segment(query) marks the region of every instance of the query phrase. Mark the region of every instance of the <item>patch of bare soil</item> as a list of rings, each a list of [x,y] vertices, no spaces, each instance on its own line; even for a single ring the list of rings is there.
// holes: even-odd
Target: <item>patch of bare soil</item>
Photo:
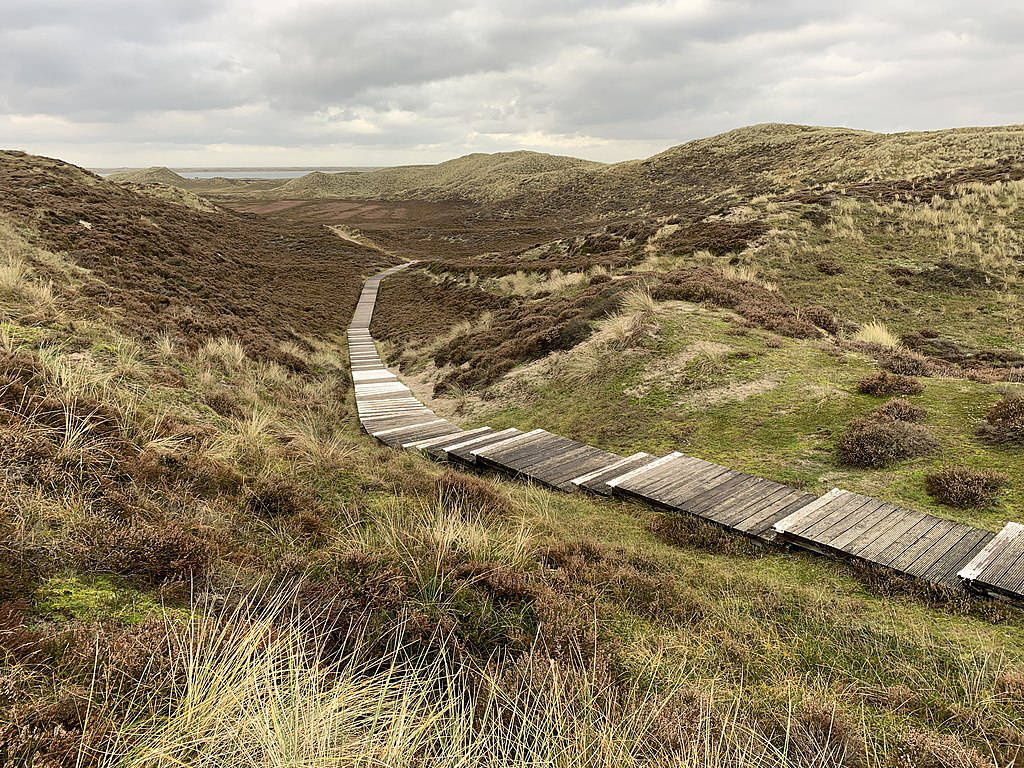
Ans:
[[[772,390],[781,383],[774,377],[763,377],[756,380],[732,383],[699,391],[677,401],[678,404],[701,405],[715,405],[726,402],[741,401]]]

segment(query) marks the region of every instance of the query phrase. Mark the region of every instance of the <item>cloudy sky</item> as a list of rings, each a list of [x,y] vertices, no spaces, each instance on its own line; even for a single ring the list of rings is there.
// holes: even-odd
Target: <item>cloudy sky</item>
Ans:
[[[475,151],[534,149],[611,161],[647,155],[686,140],[761,121],[827,124],[887,131],[1024,122],[1024,19],[1019,0],[665,0],[98,0],[0,0],[0,146],[53,155],[87,166],[154,165],[378,165],[436,161]]]

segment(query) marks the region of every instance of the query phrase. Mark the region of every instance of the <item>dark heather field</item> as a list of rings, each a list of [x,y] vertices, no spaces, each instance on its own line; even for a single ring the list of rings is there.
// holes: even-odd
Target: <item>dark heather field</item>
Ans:
[[[935,590],[824,557],[765,547],[640,504],[547,490],[494,474],[470,474],[379,445],[358,430],[343,335],[364,278],[407,257],[420,263],[383,282],[372,329],[388,359],[431,407],[465,426],[544,428],[617,452],[679,450],[820,494],[834,485],[991,530],[1024,517],[1024,355],[1021,321],[1024,130],[1017,127],[890,135],[797,126],[754,126],[616,166],[528,153],[468,156],[448,163],[274,182],[185,181],[159,168],[108,181],[57,160],[0,152],[0,766],[194,766],[339,765],[791,766],[795,768],[1024,767],[1024,612],[1006,603]]]

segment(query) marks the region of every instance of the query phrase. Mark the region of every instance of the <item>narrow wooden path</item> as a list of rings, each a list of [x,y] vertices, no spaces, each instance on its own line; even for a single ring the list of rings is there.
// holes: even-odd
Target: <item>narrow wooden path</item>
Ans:
[[[966,589],[1024,604],[1024,525],[1010,522],[997,534],[839,489],[820,496],[677,452],[658,457],[643,452],[624,457],[542,430],[494,429],[487,427],[465,430],[438,416],[418,399],[382,362],[369,330],[380,281],[410,264],[400,265],[367,279],[347,333],[358,419],[366,432],[389,446],[422,452],[439,460],[496,469],[564,491],[582,490],[600,495],[629,497],[702,520],[760,541],[789,545],[886,569],[947,589]]]

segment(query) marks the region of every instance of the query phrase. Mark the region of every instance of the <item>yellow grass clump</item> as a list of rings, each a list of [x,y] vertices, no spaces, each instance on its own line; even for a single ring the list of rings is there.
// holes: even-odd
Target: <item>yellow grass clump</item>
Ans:
[[[876,320],[872,320],[861,325],[853,337],[853,341],[889,348],[895,348],[899,347],[901,343],[899,337],[889,330],[885,323]]]

